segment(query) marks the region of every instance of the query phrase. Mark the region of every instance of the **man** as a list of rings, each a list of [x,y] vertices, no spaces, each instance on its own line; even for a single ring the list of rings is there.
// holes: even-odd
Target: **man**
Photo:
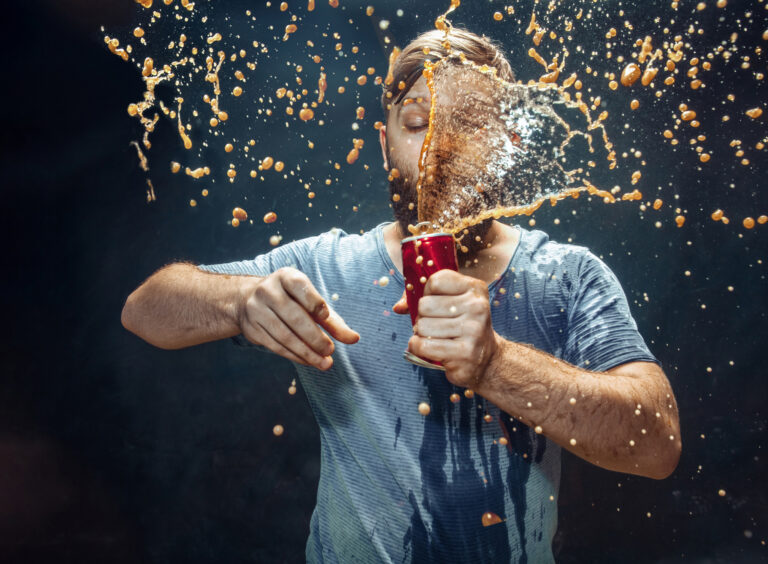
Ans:
[[[388,122],[379,132],[396,220],[358,236],[336,230],[282,246],[252,260],[212,266],[173,264],[158,271],[129,296],[123,314],[124,326],[156,346],[171,350],[232,336],[242,344],[257,344],[295,362],[321,432],[321,475],[306,553],[310,562],[553,562],[551,543],[556,527],[561,447],[605,469],[662,479],[675,470],[681,447],[676,403],[667,378],[638,333],[620,285],[608,268],[585,248],[551,242],[545,234],[490,221],[475,227],[467,241],[479,242],[460,255],[460,272],[442,271],[429,278],[413,330],[406,312],[400,248],[408,223],[415,223],[415,187],[418,157],[428,123],[430,93],[420,72],[425,60],[445,54],[442,32],[427,32],[406,47],[393,66],[394,80],[382,97]],[[455,28],[451,33],[451,47],[476,63],[495,67],[502,78],[513,79],[509,65],[491,41]],[[403,350],[444,363],[445,372],[418,367],[403,360]]]

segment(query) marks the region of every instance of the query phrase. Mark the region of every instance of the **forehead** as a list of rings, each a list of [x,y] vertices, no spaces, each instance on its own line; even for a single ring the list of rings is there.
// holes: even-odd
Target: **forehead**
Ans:
[[[409,113],[414,111],[429,110],[431,98],[431,94],[425,79],[422,75],[406,93],[396,106],[393,107],[394,112],[391,116],[396,118],[405,113]],[[410,99],[414,101],[411,103],[404,103]]]
[[[474,77],[460,75],[456,80],[442,81],[440,90],[438,94],[441,99],[441,104],[448,104],[452,106],[461,106],[463,100],[481,98],[490,103],[493,97],[485,84],[481,81],[473,80]],[[397,104],[393,107],[391,116],[395,118],[415,112],[429,111],[432,96],[424,76],[420,76]]]
[[[421,97],[425,99],[425,100],[429,100],[431,96],[426,80],[424,76],[420,76],[414,83],[410,90],[406,94],[405,98],[414,98]]]

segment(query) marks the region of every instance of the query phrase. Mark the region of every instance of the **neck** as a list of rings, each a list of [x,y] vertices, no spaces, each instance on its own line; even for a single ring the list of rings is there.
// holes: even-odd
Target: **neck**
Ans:
[[[457,251],[457,256],[460,272],[478,278],[484,279],[489,276],[486,271],[490,272],[498,268],[498,263],[506,254],[503,244],[506,234],[505,230],[511,229],[494,220],[479,242],[474,239],[475,235],[471,232],[463,236],[468,240],[459,243],[466,249],[465,253],[461,246]]]
[[[458,247],[457,252],[459,258],[473,260],[483,254],[483,252],[492,247],[497,242],[502,226],[500,223],[492,220],[486,220],[485,222],[470,227],[462,231],[457,238]]]
[[[458,245],[466,247],[467,252],[458,251],[459,259],[463,258],[473,260],[482,254],[496,243],[497,239],[507,227],[495,220],[491,220],[490,224],[481,237],[479,242],[474,238],[481,233],[474,231],[470,231],[466,233],[455,236]],[[397,236],[401,240],[412,236],[412,234],[403,228],[399,222],[395,221],[392,228],[396,230]],[[479,227],[479,224],[473,227]]]
[[[477,278],[489,283],[499,276],[506,267],[518,243],[518,232],[511,227],[494,220],[483,238],[484,244],[481,249],[470,249],[466,254],[459,250],[457,254],[460,273]],[[398,270],[402,272],[402,260],[400,248],[400,241],[411,234],[404,234],[398,223],[394,221],[385,232],[385,240],[390,256]]]

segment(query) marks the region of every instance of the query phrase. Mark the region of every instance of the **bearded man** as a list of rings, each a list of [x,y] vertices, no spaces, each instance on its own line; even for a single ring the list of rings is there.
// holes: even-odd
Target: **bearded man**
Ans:
[[[176,349],[225,338],[266,349],[293,361],[321,431],[321,469],[316,508],[312,516],[306,552],[308,562],[553,562],[552,540],[556,530],[561,447],[604,469],[662,479],[677,467],[681,446],[676,402],[668,380],[638,332],[619,282],[610,270],[586,248],[552,242],[545,233],[490,220],[477,225],[464,239],[458,272],[443,270],[428,278],[414,327],[407,315],[400,243],[417,217],[415,189],[419,155],[429,123],[430,93],[422,73],[425,61],[446,56],[443,32],[431,31],[416,37],[397,58],[382,98],[387,123],[379,131],[395,219],[356,236],[337,230],[284,245],[250,260],[209,266],[178,263],[161,268],[128,297],[122,316],[124,326],[158,348]],[[495,68],[499,79],[514,80],[511,68],[497,46],[487,39],[454,27],[450,47],[474,63]],[[404,350],[443,363],[445,372],[409,364],[402,358]],[[386,275],[389,284],[371,284]]]

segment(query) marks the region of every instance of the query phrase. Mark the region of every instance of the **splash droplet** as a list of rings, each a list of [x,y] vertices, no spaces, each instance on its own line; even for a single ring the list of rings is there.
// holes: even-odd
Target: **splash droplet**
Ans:
[[[504,522],[497,514],[489,511],[482,514],[482,526],[486,527],[490,526]]]

